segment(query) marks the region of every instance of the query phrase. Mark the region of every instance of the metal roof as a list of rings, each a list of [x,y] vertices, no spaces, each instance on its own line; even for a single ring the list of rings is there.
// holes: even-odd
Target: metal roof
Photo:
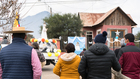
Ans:
[[[80,18],[83,22],[84,26],[93,26],[96,21],[104,15],[104,13],[82,13],[84,12],[80,13],[79,12]]]

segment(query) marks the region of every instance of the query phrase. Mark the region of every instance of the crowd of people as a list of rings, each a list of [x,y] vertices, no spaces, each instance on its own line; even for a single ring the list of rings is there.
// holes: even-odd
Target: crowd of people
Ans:
[[[127,45],[123,44],[120,49],[116,49],[115,52],[109,49],[107,45],[106,46],[107,33],[105,30],[103,33],[96,36],[94,40],[94,45],[93,45],[87,50],[84,49],[81,53],[82,58],[78,57],[75,53],[73,53],[75,50],[74,44],[70,43],[66,46],[66,53],[61,56],[58,61],[56,65],[53,70],[53,71],[56,75],[60,76],[60,79],[80,79],[80,75],[82,78],[83,79],[111,79],[112,77],[112,72],[115,76],[115,79],[140,79],[140,75],[139,77],[140,71],[140,62],[139,64],[140,58],[140,48],[136,47],[134,43],[135,38],[133,34],[131,33],[126,34],[124,37],[124,39],[126,44]]]
[[[94,44],[88,49],[84,49],[82,53],[81,54],[81,58],[76,54],[74,53],[75,49],[75,48],[74,44],[70,43],[65,47],[66,51],[67,52],[62,55],[61,55],[53,70],[53,73],[57,75],[62,79],[80,79],[80,75],[83,79],[111,79],[112,77],[112,72],[116,77],[114,78],[119,79],[140,79],[140,48],[136,47],[134,43],[135,38],[133,34],[129,33],[124,36],[124,38],[126,45],[121,48],[116,50],[115,52],[109,49],[110,48],[106,45],[107,33],[105,30],[102,34],[97,34],[94,40]],[[12,37],[13,37],[12,43],[5,47],[0,51],[0,79],[41,79],[42,69],[42,67],[46,64],[45,59],[43,55],[38,49],[39,49],[39,45],[36,43],[32,43],[30,47],[24,40],[27,36],[25,34],[33,31],[28,31],[24,29],[19,31],[17,28],[13,28],[13,30],[11,31],[7,31],[4,33],[12,33]]]

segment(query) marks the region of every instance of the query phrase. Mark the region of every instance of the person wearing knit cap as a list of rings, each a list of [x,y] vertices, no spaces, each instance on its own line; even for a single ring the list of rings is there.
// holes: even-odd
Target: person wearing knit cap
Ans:
[[[102,34],[98,34],[95,38],[94,40],[95,44],[91,46],[88,50],[85,51],[83,56],[82,57],[81,61],[78,68],[78,72],[79,72],[83,79],[111,79],[111,67],[116,71],[118,71],[118,73],[121,69],[121,67],[119,63],[116,58],[115,53],[111,50],[105,45],[107,37],[107,32],[105,31],[104,30]]]
[[[101,34],[99,34],[95,37],[94,42],[97,43],[106,43],[107,36],[107,32],[105,31]]]

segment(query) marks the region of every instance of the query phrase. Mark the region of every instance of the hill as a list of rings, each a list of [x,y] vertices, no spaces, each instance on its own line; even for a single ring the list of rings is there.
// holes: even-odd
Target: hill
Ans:
[[[20,21],[21,27],[25,27],[26,29],[34,31],[35,32],[30,34],[34,34],[32,35],[36,38],[40,38],[42,36],[39,34],[40,26],[43,25],[43,20],[45,17],[49,17],[50,15],[50,13],[46,11],[42,11],[44,12],[41,12],[37,14],[32,16],[28,16],[24,18]]]

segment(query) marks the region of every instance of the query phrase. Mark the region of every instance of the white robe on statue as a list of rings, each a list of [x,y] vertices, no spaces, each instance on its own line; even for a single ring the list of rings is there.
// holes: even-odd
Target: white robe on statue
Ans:
[[[78,42],[77,41],[75,48],[76,50],[80,50],[80,46]]]
[[[46,24],[43,24],[43,30],[42,28],[41,38],[48,39],[47,37],[47,33]]]

